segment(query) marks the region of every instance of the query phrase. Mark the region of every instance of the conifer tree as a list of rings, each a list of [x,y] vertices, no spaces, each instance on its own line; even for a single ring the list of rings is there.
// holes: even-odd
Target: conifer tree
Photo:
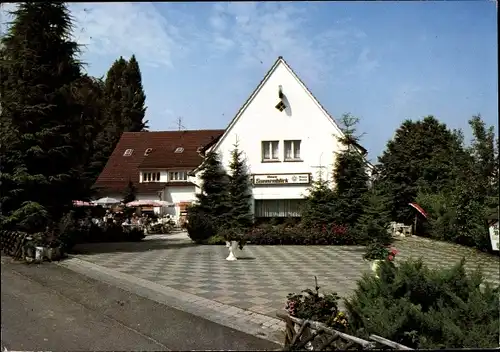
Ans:
[[[329,182],[321,177],[317,180],[313,180],[307,196],[304,202],[301,213],[301,220],[304,225],[310,227],[319,227],[334,223],[335,205],[335,201],[334,194],[330,182]]]
[[[392,235],[388,231],[391,220],[391,214],[387,206],[388,202],[388,198],[384,194],[378,187],[372,187],[369,191],[365,193],[363,201],[363,212],[356,225],[356,232],[358,243],[363,243],[367,244],[371,243],[376,245],[383,246],[389,245],[392,241]]]
[[[337,154],[334,166],[334,170],[333,174],[335,183],[334,194],[336,206],[335,216],[337,219],[337,223],[353,227],[363,212],[363,202],[364,196],[368,188],[369,177],[367,173],[367,164],[362,153],[359,148],[359,138],[356,134],[355,126],[360,120],[350,114],[344,114],[341,121],[343,126],[343,130],[344,136],[338,139],[344,149]]]
[[[201,188],[202,192],[197,195],[198,201],[198,210],[207,215],[212,220],[215,227],[218,228],[223,228],[228,226],[229,202],[228,185],[229,183],[228,176],[221,163],[219,155],[215,152],[211,151],[208,152],[200,170],[202,183]]]
[[[127,204],[128,203],[136,200],[136,188],[133,183],[130,179],[124,193],[123,203]]]
[[[57,2],[19,3],[17,10],[13,11],[14,18],[7,33],[1,40],[4,60],[0,64],[4,82],[1,100],[2,154],[2,202],[5,225],[16,227],[20,226],[29,231],[35,231],[44,227],[49,217],[56,220],[71,203],[75,189],[80,189],[79,182],[82,149],[84,145],[80,132],[83,125],[81,107],[73,94],[75,82],[81,78],[80,64],[77,59],[79,49],[77,43],[71,41],[71,17],[65,4]]]
[[[145,102],[146,97],[143,89],[141,73],[140,70],[139,65],[134,55],[133,54],[123,73],[124,82],[122,92],[122,120],[124,124],[124,131],[129,132],[139,132],[146,129],[148,121],[144,121],[145,113],[146,109]]]
[[[253,219],[250,202],[252,196],[250,192],[250,178],[247,171],[245,162],[242,157],[242,152],[238,148],[238,144],[236,143],[231,153],[231,162],[229,166],[230,170],[228,190],[230,214],[229,213],[229,218],[232,228],[242,230],[246,229],[251,226]]]

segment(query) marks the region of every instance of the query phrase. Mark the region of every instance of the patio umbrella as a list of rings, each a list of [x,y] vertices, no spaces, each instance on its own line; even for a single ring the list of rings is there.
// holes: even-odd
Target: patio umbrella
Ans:
[[[97,206],[94,203],[90,202],[83,201],[79,200],[73,200],[72,202],[75,207],[88,207]]]
[[[103,197],[105,198],[101,198],[93,202],[96,204],[101,205],[109,205],[121,203],[119,202],[121,201],[114,198],[108,197]]]
[[[150,200],[135,200],[137,201],[133,201],[126,204],[127,207],[136,207],[145,206],[156,207],[167,206],[172,204],[164,201]]]

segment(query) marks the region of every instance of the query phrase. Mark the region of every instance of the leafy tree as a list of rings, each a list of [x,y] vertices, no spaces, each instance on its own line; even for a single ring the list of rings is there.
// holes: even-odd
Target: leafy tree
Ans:
[[[359,138],[356,134],[355,124],[360,120],[350,114],[344,114],[341,121],[344,136],[338,139],[344,149],[337,154],[333,173],[335,185],[334,191],[336,207],[336,213],[337,223],[345,225],[349,227],[354,227],[363,210],[363,198],[368,188],[369,181],[369,177],[367,173],[367,164],[365,159],[359,148]]]
[[[390,199],[391,213],[394,220],[404,222],[412,218],[413,212],[407,204],[413,202],[419,190],[428,192],[435,193],[452,186],[460,172],[465,166],[467,156],[461,144],[462,134],[458,131],[450,131],[447,127],[432,116],[428,116],[422,120],[414,122],[407,119],[396,132],[394,138],[388,142],[386,149],[379,158],[379,178],[383,183]]]
[[[136,200],[136,188],[133,183],[130,179],[124,193],[123,203],[127,204],[128,203]]]
[[[495,144],[495,135],[493,125],[487,128],[480,115],[476,115],[469,121],[469,125],[471,126],[474,138],[471,146],[468,150],[472,159],[472,169],[469,175],[469,182],[477,184],[479,194],[484,197],[484,201],[488,206],[493,207],[498,206],[498,179],[499,175],[498,154],[498,138]]]
[[[123,72],[123,78],[124,82],[122,90],[122,119],[125,132],[139,132],[145,130],[147,127],[147,121],[144,122],[145,112],[146,111],[145,102],[146,97],[143,89],[141,73],[139,66],[134,54],[132,56]]]
[[[246,168],[245,162],[242,157],[242,152],[238,149],[238,145],[236,144],[231,154],[231,162],[229,166],[230,170],[229,181],[228,186],[229,206],[230,207],[229,220],[232,228],[244,230],[251,226],[253,219],[251,208],[250,178]]]
[[[71,41],[71,19],[67,7],[62,3],[47,2],[37,3],[20,3],[13,13],[14,17],[7,34],[1,39],[3,60],[0,64],[4,82],[1,100],[2,142],[3,153],[2,168],[2,197],[4,220],[11,226],[23,226],[26,230],[33,231],[41,229],[48,216],[57,219],[74,198],[76,190],[80,189],[79,174],[84,144],[80,132],[83,124],[81,107],[74,95],[75,84],[81,77],[80,64],[77,59],[79,49],[77,43]]]

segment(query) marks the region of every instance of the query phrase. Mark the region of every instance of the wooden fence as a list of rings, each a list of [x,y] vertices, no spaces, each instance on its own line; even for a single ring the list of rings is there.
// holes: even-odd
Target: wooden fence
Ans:
[[[386,339],[376,335],[370,335],[371,342],[333,329],[323,324],[318,322],[300,319],[287,314],[277,313],[277,316],[286,323],[284,351],[301,350],[323,351],[326,350],[360,350],[384,349],[411,350],[411,348]]]

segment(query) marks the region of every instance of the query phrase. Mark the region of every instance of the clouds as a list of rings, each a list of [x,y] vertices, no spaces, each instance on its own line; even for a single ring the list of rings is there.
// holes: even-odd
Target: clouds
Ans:
[[[378,66],[377,59],[370,52],[369,48],[363,47],[363,41],[366,37],[365,33],[349,24],[350,18],[339,19],[328,28],[322,31],[315,28],[314,17],[318,13],[313,10],[313,4],[308,4],[308,10],[299,4],[287,3],[262,3],[243,2],[239,3],[218,3],[214,5],[208,21],[213,49],[212,55],[224,56],[231,53],[236,56],[239,67],[243,69],[260,65],[270,66],[275,59],[281,55],[291,64],[306,81],[320,82],[334,71],[338,76],[347,69],[353,72],[360,70],[363,74],[367,74]]]
[[[89,56],[95,59],[102,57],[117,57],[121,55],[128,56],[135,54],[142,65],[169,68],[173,67],[174,61],[184,41],[179,29],[165,17],[161,15],[153,4],[149,3],[72,3],[70,8],[75,19],[75,39],[80,43],[85,45]]]

